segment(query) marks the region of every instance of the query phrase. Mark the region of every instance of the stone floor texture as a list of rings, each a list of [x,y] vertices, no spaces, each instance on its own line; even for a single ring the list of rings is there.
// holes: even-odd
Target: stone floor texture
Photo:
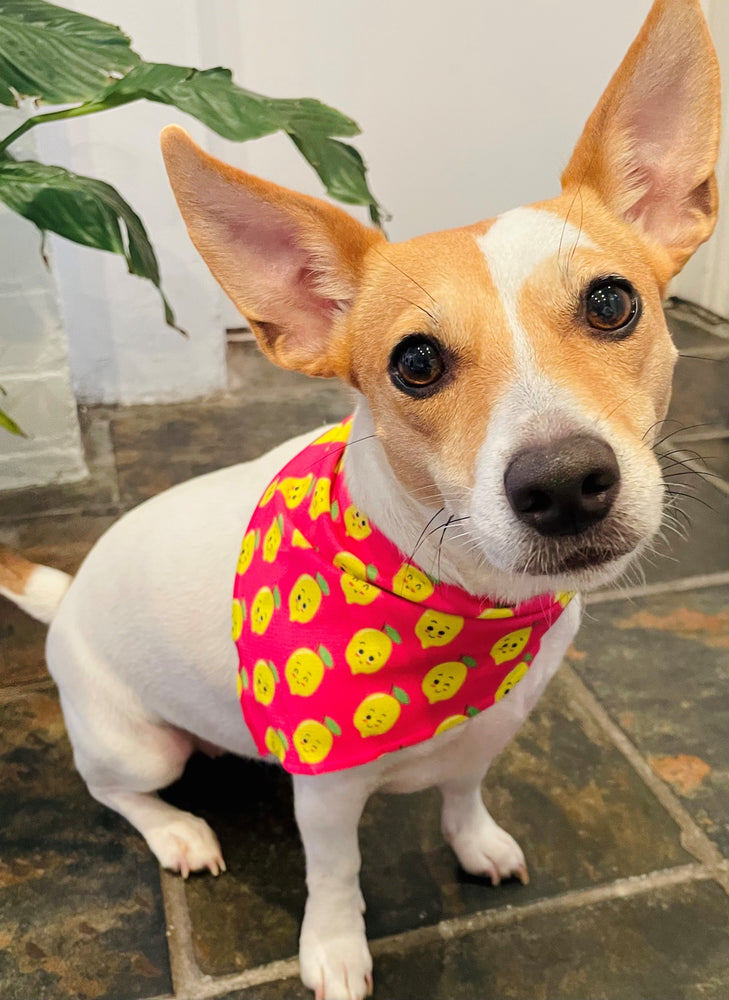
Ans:
[[[665,439],[659,447],[676,510],[650,559],[616,588],[591,596],[581,631],[544,699],[487,776],[485,795],[494,816],[522,842],[533,880],[493,886],[462,872],[440,836],[436,793],[372,798],[362,820],[363,887],[375,966],[375,1000],[535,1000],[729,998],[729,331],[696,322],[688,309],[668,312],[681,357]],[[44,628],[0,599],[0,995],[1,1000],[140,1000],[144,998],[286,1000],[311,996],[297,980],[297,933],[304,906],[303,857],[293,818],[290,779],[283,773],[259,762],[195,757],[167,798],[206,817],[220,837],[229,872],[219,878],[193,876],[187,881],[159,870],[142,840],[126,822],[91,799],[75,771],[54,687],[43,667]],[[90,478],[79,484],[0,494],[0,540],[41,561],[74,571],[96,539],[125,510],[179,481],[259,454],[289,436],[345,415],[352,403],[335,384],[281,373],[246,343],[230,347],[230,390],[218,398],[194,404],[86,410],[82,415]]]

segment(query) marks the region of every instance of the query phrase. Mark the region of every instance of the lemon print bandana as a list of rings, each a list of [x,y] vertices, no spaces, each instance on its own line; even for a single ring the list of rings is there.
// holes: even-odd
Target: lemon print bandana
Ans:
[[[322,435],[293,459],[266,488],[242,541],[233,594],[233,636],[239,652],[238,690],[244,716],[261,755],[275,754],[288,772],[314,774],[344,769],[369,762],[386,753],[421,742],[467,721],[505,696],[526,676],[543,637],[573,597],[571,593],[546,594],[509,608],[439,582],[413,563],[374,526],[348,495],[340,462],[350,433],[351,418]]]

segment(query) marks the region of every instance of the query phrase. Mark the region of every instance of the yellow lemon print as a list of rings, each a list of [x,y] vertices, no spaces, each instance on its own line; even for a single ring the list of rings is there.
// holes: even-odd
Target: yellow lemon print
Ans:
[[[499,664],[515,658],[521,654],[528,642],[532,631],[532,627],[528,627],[513,631],[505,636],[494,644],[491,650],[491,655],[496,663]]]
[[[240,600],[234,599],[232,605],[232,637],[235,642],[240,638],[245,618],[245,602]]]
[[[287,508],[292,509],[298,506],[305,498],[313,481],[313,476],[310,472],[307,476],[301,478],[289,477],[281,481],[278,487],[283,496]]]
[[[292,546],[304,549],[312,548],[311,544],[305,537],[298,528],[295,528],[292,534]]]
[[[393,687],[390,694],[380,692],[368,696],[360,704],[353,715],[353,722],[362,737],[385,734],[396,724],[401,712],[401,705],[410,703],[406,693],[401,688]]]
[[[380,591],[367,581],[356,578],[347,573],[343,573],[340,579],[340,583],[345,599],[348,604],[369,605],[379,596]]]
[[[305,720],[299,724],[293,734],[293,741],[301,763],[320,764],[328,756],[333,744],[333,736],[341,735],[341,730],[334,720],[326,717],[323,723],[313,720]]]
[[[372,628],[361,629],[354,634],[346,649],[345,657],[353,673],[375,673],[383,667],[392,653],[393,642],[400,643],[401,639],[397,632],[386,624],[383,631]]]
[[[259,536],[257,531],[251,530],[246,533],[242,542],[240,554],[237,565],[237,572],[240,576],[245,573],[249,567],[258,544]]]
[[[305,623],[311,622],[319,609],[323,596],[328,595],[329,591],[328,585],[322,576],[318,573],[316,580],[308,574],[302,574],[296,582],[289,596],[289,602],[290,620]]]
[[[340,551],[334,558],[333,563],[335,567],[359,579],[363,580],[367,580],[367,575],[365,563],[360,559],[351,553],[346,551]]]
[[[264,561],[271,563],[275,561],[282,539],[282,519],[280,515],[273,520],[264,538],[262,556]]]
[[[431,704],[451,698],[461,688],[467,677],[468,668],[463,661],[453,661],[437,665],[429,670],[424,677],[422,684],[423,693]]]
[[[264,741],[267,749],[279,759],[283,763],[288,747],[288,742],[284,734],[281,730],[277,730],[269,726],[266,731]]]
[[[500,685],[495,694],[495,701],[499,701],[507,694],[519,683],[528,672],[529,666],[528,662],[521,662],[509,672]]]
[[[563,591],[554,593],[554,598],[564,609],[568,605],[575,596],[577,592],[569,591]]]
[[[393,581],[394,593],[411,601],[418,602],[426,600],[434,591],[433,583],[423,572],[416,567],[408,564],[403,564],[396,574]]]
[[[255,700],[264,705],[270,705],[274,698],[276,685],[278,681],[278,675],[274,664],[270,661],[258,660],[254,666],[253,675],[253,692]]]
[[[258,635],[263,635],[268,627],[275,609],[280,605],[280,597],[277,586],[273,591],[265,585],[258,592],[252,603],[251,612],[251,630]]]
[[[433,734],[435,736],[447,731],[469,720],[466,715],[460,714],[455,714],[444,719],[435,730]]]
[[[322,478],[317,480],[309,507],[309,514],[312,520],[316,520],[321,514],[329,512],[330,508],[330,491],[331,483],[329,478]]]
[[[344,443],[348,440],[351,428],[351,420],[343,424],[337,425],[324,432],[321,436],[314,441],[314,445],[319,445],[331,443]]]
[[[483,610],[478,616],[479,619],[501,619],[513,617],[514,613],[513,608],[503,607],[494,607]]]
[[[415,627],[415,633],[423,648],[447,645],[460,633],[464,625],[464,619],[459,616],[433,611],[427,611],[421,616]]]
[[[333,660],[328,650],[320,645],[317,652],[307,648],[299,648],[290,655],[285,668],[285,676],[292,695],[310,696],[317,690],[324,676],[325,666],[331,668],[333,664]]]
[[[344,511],[344,521],[346,534],[351,537],[357,540],[362,540],[368,537],[372,531],[369,520],[355,505],[351,505]]]
[[[269,485],[266,489],[259,503],[259,509],[265,506],[270,502],[274,495],[278,486],[279,481],[276,477]]]

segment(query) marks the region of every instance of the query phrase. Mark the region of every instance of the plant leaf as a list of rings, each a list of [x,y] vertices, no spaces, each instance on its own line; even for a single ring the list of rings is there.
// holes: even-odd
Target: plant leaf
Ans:
[[[0,199],[12,209],[32,221],[43,233],[50,231],[83,245],[116,253],[125,258],[129,272],[148,279],[156,286],[162,299],[166,322],[177,329],[172,310],[161,290],[159,268],[155,254],[142,222],[130,206],[112,186],[96,179],[75,174],[60,167],[25,161],[2,159],[0,163]]]
[[[24,437],[28,437],[25,433],[13,419],[0,408],[0,426],[12,434]]]
[[[33,97],[49,105],[89,100],[116,74],[124,74],[140,62],[140,58],[130,47],[130,40],[118,27],[80,13],[39,0],[0,0],[0,102],[11,106],[17,104],[11,86],[20,96]]]
[[[240,142],[258,138],[280,131],[285,132],[316,171],[331,196],[347,203],[368,205],[374,222],[380,221],[379,207],[367,184],[365,164],[356,149],[332,137],[348,137],[361,133],[357,123],[333,108],[314,99],[284,99],[268,98],[234,84],[230,70],[220,67],[202,71],[191,68],[159,63],[142,63],[94,97],[94,103],[112,107],[142,98],[173,106],[193,116],[227,139]]]

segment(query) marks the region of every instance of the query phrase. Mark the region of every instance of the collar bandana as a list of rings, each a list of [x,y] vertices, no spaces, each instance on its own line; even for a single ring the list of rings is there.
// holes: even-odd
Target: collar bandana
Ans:
[[[545,594],[514,607],[501,607],[454,586],[440,583],[411,563],[351,502],[341,472],[341,460],[351,428],[351,418],[328,431],[299,453],[267,487],[244,536],[234,585],[233,634],[240,657],[238,685],[242,711],[261,755],[275,754],[289,773],[315,774],[339,770],[370,762],[383,754],[422,742],[463,722],[500,700],[525,676],[545,634],[571,600],[573,593]]]

